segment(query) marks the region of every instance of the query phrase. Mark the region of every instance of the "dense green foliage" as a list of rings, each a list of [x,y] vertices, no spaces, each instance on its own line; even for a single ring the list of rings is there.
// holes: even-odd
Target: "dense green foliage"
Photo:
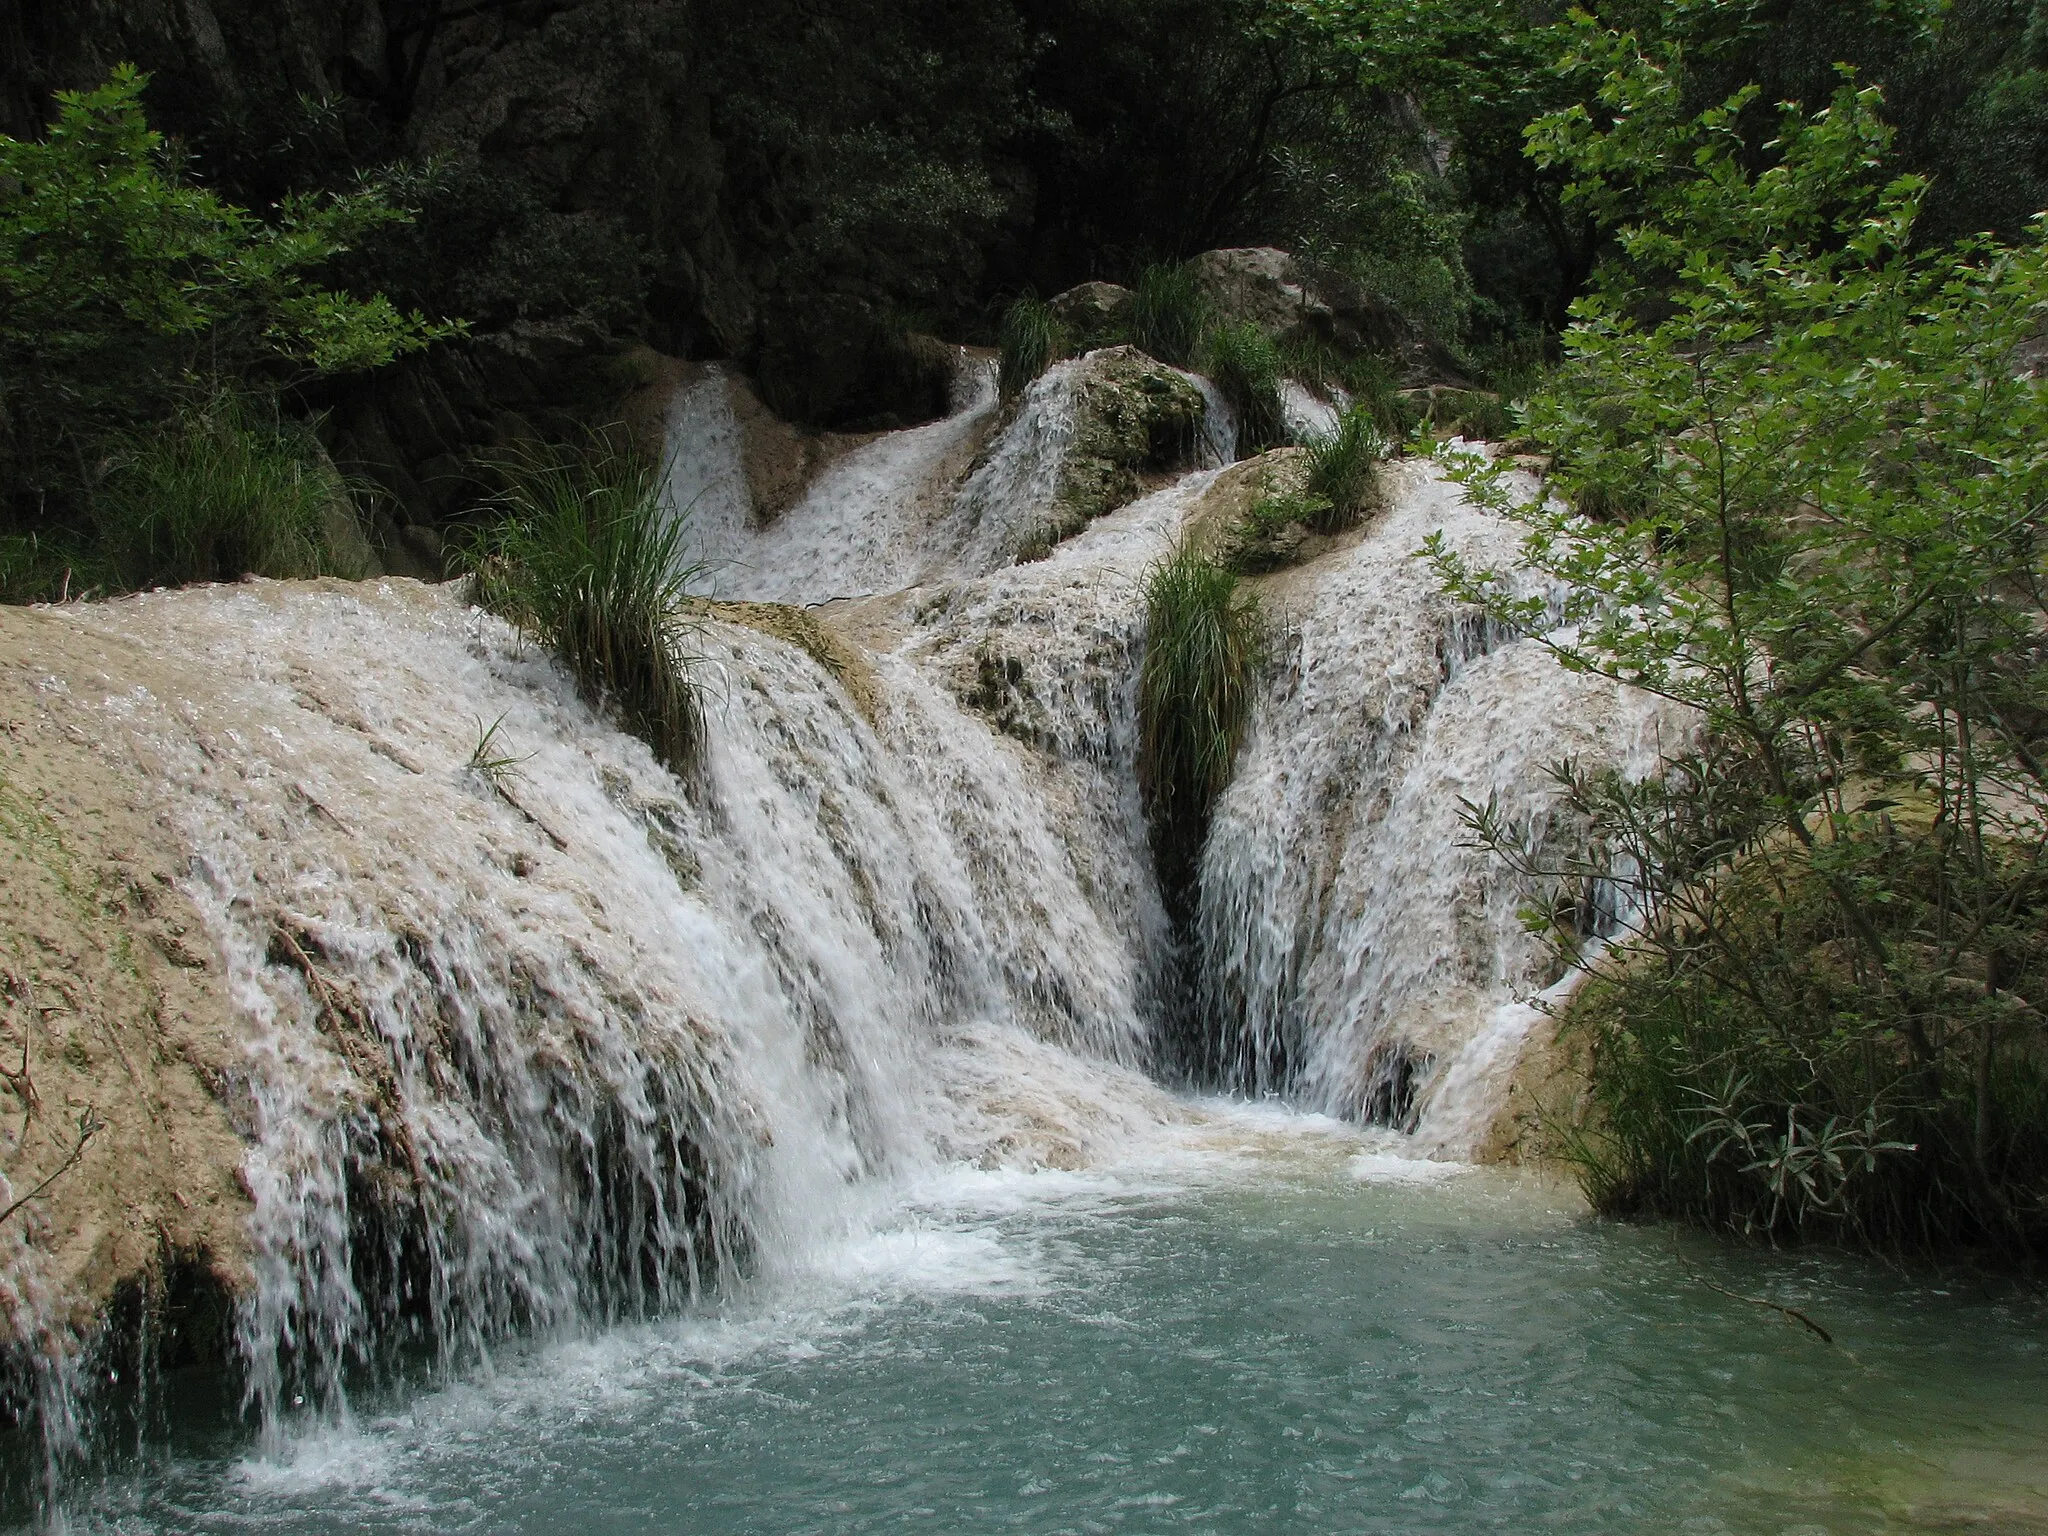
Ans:
[[[184,179],[138,105],[144,79],[124,68],[99,90],[63,96],[56,121],[42,141],[0,141],[0,487],[0,531],[11,596],[31,595],[63,551],[75,545],[91,563],[95,536],[103,531],[120,544],[103,552],[107,571],[130,583],[242,574],[227,567],[246,554],[255,569],[320,569],[325,559],[307,539],[307,502],[339,495],[338,483],[272,432],[246,425],[266,411],[220,404],[229,391],[260,394],[315,377],[373,368],[448,333],[380,297],[357,298],[322,284],[315,274],[355,237],[402,217],[375,194],[286,199],[269,223]],[[190,501],[209,482],[253,496],[257,482],[275,484],[293,507],[243,537],[212,527]],[[146,515],[135,504],[153,483],[187,500]]]
[[[688,668],[686,598],[698,570],[682,557],[685,522],[667,508],[661,465],[637,452],[622,433],[599,435],[581,450],[537,446],[494,462],[503,486],[495,498],[496,521],[463,552],[479,601],[555,651],[594,706],[615,708],[626,728],[641,736],[673,771],[683,775],[693,769],[704,731],[700,701]]]
[[[1207,336],[1201,350],[1201,363],[1233,410],[1236,420],[1236,456],[1244,459],[1284,443],[1287,430],[1279,392],[1281,359],[1272,341],[1252,323],[1239,323],[1218,327]]]
[[[1754,82],[1762,93],[1735,124],[1753,156],[1771,131],[1773,104],[1793,99],[1817,108],[1833,93],[1837,63],[1849,63],[1883,89],[1899,131],[1886,149],[1893,167],[1934,176],[1923,210],[1922,236],[1946,239],[1987,229],[2014,239],[2048,199],[2048,14],[2033,0],[1592,0],[1584,7],[1602,27],[1634,33],[1645,46],[1685,58],[1684,106],[1695,113]],[[1488,0],[1290,0],[1289,10],[1356,62],[1361,84],[1413,100],[1450,145],[1445,196],[1464,222],[1461,250],[1476,292],[1475,339],[1518,334],[1536,321],[1558,328],[1600,258],[1612,228],[1591,207],[1567,197],[1564,168],[1524,155],[1524,133],[1541,116],[1598,100],[1605,72],[1575,50],[1574,8]]]
[[[1624,943],[1582,1018],[1591,1036],[1595,1111],[1573,1135],[1592,1192],[1611,1208],[1679,1211],[1754,1232],[1830,1231],[1897,1245],[1978,1238],[2028,1248],[2048,1237],[2047,1001],[2048,685],[2039,646],[2048,618],[2048,395],[2025,361],[2048,313],[2048,250],[2039,242],[1945,246],[1915,240],[1927,183],[1891,172],[1892,137],[1874,90],[1844,83],[1820,112],[1783,108],[1767,159],[1755,160],[1741,128],[1753,89],[1693,116],[1674,59],[1582,22],[1575,59],[1604,73],[1596,109],[1576,104],[1544,119],[1531,137],[1537,162],[1563,176],[1566,205],[1618,223],[1617,252],[1576,307],[1562,372],[1529,406],[1527,432],[1556,455],[1554,489],[1599,503],[1604,521],[1511,497],[1496,466],[1469,459],[1458,470],[1476,496],[1525,523],[1524,561],[1565,590],[1564,620],[1433,542],[1430,551],[1450,591],[1542,639],[1567,667],[1624,681],[1685,706],[1696,736],[1643,785],[1560,766],[1566,838],[1505,824],[1494,807],[1473,807],[1476,830],[1554,898],[1545,918],[1568,944],[1601,912],[1622,914]]]
[[[1067,339],[1062,326],[1047,305],[1032,292],[1016,298],[1005,312],[999,335],[1001,390],[1006,397],[1020,392],[1066,351]]]
[[[1250,710],[1255,676],[1263,642],[1263,624],[1256,598],[1241,586],[1235,573],[1196,544],[1183,541],[1150,573],[1145,585],[1145,645],[1139,680],[1139,743],[1137,768],[1155,858],[1170,906],[1181,912],[1192,898],[1197,865],[1213,801],[1229,783]]]

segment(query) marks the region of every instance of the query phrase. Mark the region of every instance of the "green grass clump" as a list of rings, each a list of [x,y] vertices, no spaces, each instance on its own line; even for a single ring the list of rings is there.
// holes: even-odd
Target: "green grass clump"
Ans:
[[[687,588],[702,568],[683,559],[684,517],[672,516],[664,501],[662,467],[633,448],[622,432],[595,436],[585,447],[535,446],[489,464],[503,485],[493,499],[502,519],[461,555],[474,578],[476,600],[556,651],[591,703],[616,707],[626,725],[679,775],[694,766],[704,733],[701,704],[683,650]]]
[[[1370,408],[1356,404],[1340,418],[1336,433],[1306,445],[1305,493],[1324,502],[1324,508],[1304,519],[1314,531],[1330,535],[1357,525],[1376,493],[1378,465],[1387,457],[1388,443]]]
[[[1246,458],[1283,444],[1286,432],[1280,393],[1281,366],[1279,353],[1272,341],[1250,322],[1217,328],[1208,337],[1203,350],[1208,373],[1233,408],[1237,418],[1236,456]]]
[[[1001,391],[1006,396],[1017,394],[1067,352],[1066,332],[1047,304],[1029,291],[1014,301],[1006,310],[999,330]]]
[[[72,540],[56,535],[47,537],[34,532],[0,534],[0,603],[17,604],[60,600],[90,589],[103,574],[103,564]]]
[[[1140,274],[1134,286],[1130,314],[1131,340],[1138,348],[1158,360],[1175,367],[1194,368],[1213,319],[1212,307],[1192,263],[1148,265]]]
[[[111,471],[93,498],[94,521],[109,583],[127,588],[234,580],[248,574],[276,577],[362,576],[366,553],[348,484],[304,426],[268,418],[248,402],[223,395],[185,414],[168,430],[130,439],[117,446]]]
[[[1260,575],[1295,564],[1304,556],[1301,530],[1312,529],[1327,520],[1331,506],[1327,498],[1298,490],[1268,493],[1256,499],[1218,545],[1218,560],[1239,575]]]
[[[1182,542],[1150,573],[1144,589],[1147,630],[1139,686],[1140,731],[1137,772],[1155,858],[1170,909],[1183,916],[1191,912],[1197,865],[1213,802],[1229,782],[1250,711],[1263,638],[1263,621],[1256,597],[1241,587],[1236,573],[1191,542]]]
[[[1341,379],[1342,385],[1352,397],[1354,409],[1364,409],[1392,449],[1397,449],[1408,437],[1422,418],[1422,412],[1401,397],[1399,376],[1391,360],[1375,354],[1364,354],[1347,360]]]
[[[1276,344],[1281,372],[1284,377],[1295,380],[1319,395],[1327,396],[1331,389],[1344,384],[1346,369],[1345,359],[1336,347],[1324,337],[1308,332],[1298,331],[1280,339]]]

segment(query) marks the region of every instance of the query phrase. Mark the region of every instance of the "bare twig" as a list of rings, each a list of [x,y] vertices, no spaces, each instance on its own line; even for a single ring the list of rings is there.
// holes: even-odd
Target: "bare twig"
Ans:
[[[97,1117],[93,1108],[89,1106],[78,1118],[76,1140],[62,1163],[31,1190],[0,1210],[0,1224],[4,1222],[32,1202],[42,1198],[56,1181],[80,1163],[88,1143],[106,1124]]]
[[[1831,1345],[1835,1342],[1831,1333],[1799,1309],[1758,1297],[1748,1296],[1722,1286],[1688,1270],[1689,1277],[1699,1284],[1722,1295],[1755,1306],[1775,1311],[1799,1323],[1825,1343]]]

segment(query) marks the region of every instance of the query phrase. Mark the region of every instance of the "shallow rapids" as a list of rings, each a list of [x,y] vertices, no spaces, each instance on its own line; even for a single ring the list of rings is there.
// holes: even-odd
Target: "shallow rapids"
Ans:
[[[1662,1532],[1765,1536],[2048,1528],[2048,1371],[2040,1300],[1978,1277],[1909,1275],[1844,1257],[1774,1255],[1587,1220],[1558,1186],[1397,1156],[1386,1135],[1274,1110],[1209,1105],[1090,1172],[936,1171],[897,1193],[805,1264],[700,1316],[501,1354],[483,1376],[363,1400],[348,1424],[300,1431],[269,1461],[235,1437],[181,1434],[148,1467],[78,1491],[74,1528],[92,1532],[638,1532],[1077,1531]],[[1834,1331],[1835,1347],[1713,1286],[1797,1304]]]

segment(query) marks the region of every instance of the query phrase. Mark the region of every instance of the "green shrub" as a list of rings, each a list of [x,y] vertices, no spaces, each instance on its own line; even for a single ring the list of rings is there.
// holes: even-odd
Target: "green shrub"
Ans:
[[[124,64],[98,90],[57,93],[57,119],[41,139],[0,138],[0,513],[26,532],[83,523],[92,471],[119,434],[162,430],[190,398],[193,378],[295,380],[374,368],[459,330],[401,313],[384,297],[356,298],[327,286],[328,264],[370,233],[408,217],[373,190],[286,197],[265,218],[190,183],[144,115],[140,97],[147,78]]]
[[[1140,734],[1137,769],[1155,859],[1170,909],[1184,917],[1191,909],[1197,865],[1213,801],[1228,784],[1249,715],[1264,626],[1256,597],[1241,588],[1236,574],[1192,543],[1183,541],[1150,574],[1145,584],[1146,636],[1139,691]]]
[[[1280,357],[1273,343],[1256,327],[1248,322],[1219,328],[1210,333],[1203,348],[1207,371],[1237,415],[1236,455],[1242,459],[1281,445],[1287,436],[1280,394]]]
[[[1302,490],[1289,492],[1272,492],[1256,499],[1222,541],[1218,550],[1218,561],[1240,575],[1262,574],[1297,563],[1303,552],[1303,532],[1328,523],[1332,505],[1326,497]]]
[[[1756,97],[1748,88],[1695,117],[1679,85],[1616,35],[1604,99],[1629,104],[1614,120],[1560,111],[1531,130],[1540,161],[1580,180],[1575,197],[1646,200],[1574,312],[1560,369],[1527,407],[1530,440],[1553,457],[1549,486],[1528,495],[1503,456],[1445,454],[1446,470],[1472,501],[1521,525],[1518,572],[1479,571],[1435,534],[1424,545],[1448,593],[1551,652],[1564,667],[1663,698],[1693,724],[1643,781],[1558,764],[1561,793],[1534,822],[1468,804],[1468,824],[1550,908],[1530,915],[1563,938],[1618,928],[1621,948],[1587,1005],[1593,1104],[1574,1129],[1589,1192],[1607,1208],[1679,1214],[1758,1236],[1816,1235],[1912,1249],[1987,1242],[2021,1255],[2048,1251],[2048,768],[2043,764],[2048,527],[2048,392],[2022,365],[2048,307],[2048,245],[1923,245],[1915,229],[1925,182],[1891,175],[1878,93],[1845,84],[1822,112],[1782,107],[1766,164],[1749,160],[1728,128]],[[1562,503],[1591,494],[1610,520],[1588,521]],[[1552,913],[1577,908],[1598,920],[1560,925]]]
[[[539,445],[487,465],[503,484],[492,500],[502,519],[459,556],[474,578],[476,600],[556,651],[592,704],[616,707],[626,725],[679,775],[693,767],[704,735],[700,701],[683,650],[687,586],[702,569],[683,558],[684,515],[672,515],[664,500],[662,466],[633,449],[625,432],[616,429],[579,448]]]
[[[247,574],[280,577],[364,575],[367,549],[357,521],[350,487],[302,424],[263,419],[258,406],[225,394],[183,416],[170,429],[126,439],[117,447],[113,468],[94,496],[93,517],[110,584],[130,589],[208,581],[231,581]]]
[[[1354,407],[1365,411],[1394,451],[1399,449],[1422,419],[1423,414],[1402,396],[1398,374],[1391,360],[1378,355],[1367,354],[1348,359],[1341,377],[1342,385],[1352,397]]]
[[[1006,397],[1020,392],[1067,351],[1065,331],[1047,304],[1029,291],[1014,301],[1004,314],[999,333],[1001,390]]]
[[[1130,314],[1131,340],[1140,349],[1163,363],[1182,368],[1194,368],[1213,319],[1213,310],[1192,263],[1149,265],[1140,274],[1134,286]]]
[[[1306,445],[1306,493],[1323,502],[1323,510],[1304,519],[1315,532],[1331,534],[1356,526],[1376,493],[1378,464],[1387,456],[1387,440],[1368,406],[1355,405],[1340,418],[1336,433]]]
[[[1468,390],[1447,393],[1439,397],[1437,412],[1438,421],[1469,441],[1503,442],[1514,433],[1515,420],[1502,396],[1490,391]]]
[[[1684,947],[1653,938],[1587,986],[1567,1012],[1561,1038],[1582,1051],[1588,1072],[1587,1101],[1555,1121],[1555,1138],[1596,1208],[1608,1214],[1674,1217],[1761,1237],[1825,1236],[1908,1250],[1990,1240],[2024,1251],[2048,1239],[2048,1033],[2019,1006],[1931,1007],[1917,1019],[1899,1017],[1868,994],[1841,960],[1842,928],[1823,881],[1766,854],[1685,899],[1695,935]],[[1895,890],[1931,877],[1931,862],[1902,841],[1867,863],[1866,876],[1883,866]],[[2024,993],[2042,980],[2038,954],[2021,957],[2004,979]],[[1670,963],[1679,948],[1715,951],[1703,964]]]

